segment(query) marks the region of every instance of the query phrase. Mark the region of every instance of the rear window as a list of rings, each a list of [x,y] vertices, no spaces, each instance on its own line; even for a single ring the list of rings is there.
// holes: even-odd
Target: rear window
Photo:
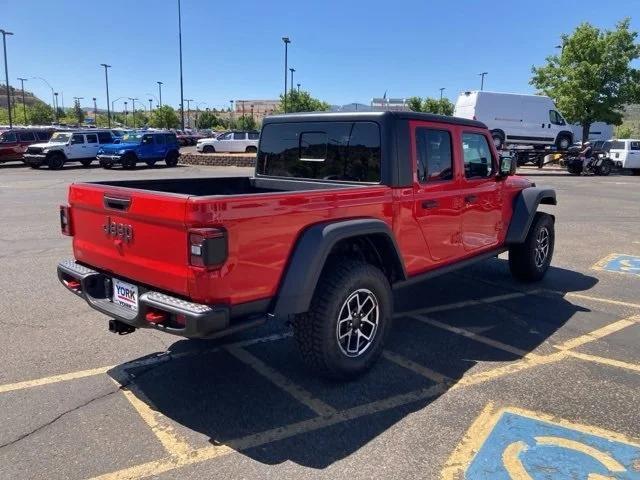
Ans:
[[[174,145],[177,144],[177,139],[175,135],[176,134],[166,134],[164,135],[166,142],[166,144],[170,145]]]
[[[112,136],[111,133],[107,132],[98,132],[97,136],[100,144],[109,144],[113,142]]]
[[[610,147],[610,149],[620,150],[624,150],[625,148],[625,142],[621,141],[612,141]]]
[[[259,133],[257,132],[249,132],[248,135],[248,139],[251,140],[258,140],[259,138]]]
[[[257,172],[262,175],[327,180],[379,182],[381,178],[381,159],[380,130],[378,124],[371,122],[300,122],[296,123],[270,124],[265,126],[260,137],[260,149],[257,160]]]
[[[47,141],[48,141],[51,135],[49,132],[43,131],[39,131],[36,133],[37,135],[38,140]]]

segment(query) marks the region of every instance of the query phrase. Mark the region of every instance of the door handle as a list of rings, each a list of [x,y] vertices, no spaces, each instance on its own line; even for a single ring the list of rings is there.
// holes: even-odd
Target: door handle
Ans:
[[[468,203],[474,203],[477,201],[478,197],[475,195],[468,195],[464,197],[465,202]]]
[[[439,205],[437,200],[426,200],[422,202],[422,208],[425,209],[432,209],[438,207],[438,205]]]

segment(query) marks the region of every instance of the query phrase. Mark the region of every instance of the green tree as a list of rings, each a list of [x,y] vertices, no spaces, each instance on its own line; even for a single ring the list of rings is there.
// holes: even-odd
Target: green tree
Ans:
[[[327,102],[322,101],[311,96],[309,92],[304,90],[298,91],[295,89],[287,93],[286,99],[287,101],[287,113],[296,112],[304,112],[325,111],[329,110],[330,106]],[[280,105],[276,113],[284,113],[284,95],[280,94]]]
[[[630,20],[627,18],[617,24],[615,30],[601,30],[588,23],[580,24],[572,34],[562,36],[562,49],[560,55],[551,55],[546,58],[546,65],[532,68],[533,77],[530,82],[540,91],[554,99],[559,109],[570,123],[580,123],[583,127],[583,141],[587,140],[591,124],[597,121],[620,125],[622,121],[622,111],[625,104],[635,103],[640,100],[640,70],[631,67],[631,61],[640,58],[640,45],[635,43],[637,33],[630,30]]]
[[[44,125],[52,123],[54,120],[54,112],[52,108],[44,103],[38,102],[33,105],[27,109],[28,122],[34,125]]]
[[[198,120],[195,126],[200,129],[209,129],[214,128],[220,124],[220,119],[213,113],[209,111],[204,111],[198,116]]]
[[[632,125],[624,123],[624,124],[617,126],[615,130],[615,137],[621,139],[631,138],[634,134],[634,129]]]
[[[453,115],[454,106],[447,98],[437,99],[429,97],[423,98],[414,96],[407,99],[407,104],[412,111],[430,113],[449,116]]]
[[[154,110],[151,116],[150,125],[157,128],[177,128],[180,124],[180,120],[178,116],[173,108],[167,105],[163,105],[162,107],[159,107]]]
[[[254,118],[249,115],[245,115],[235,119],[234,128],[241,130],[255,130],[257,127],[257,123]]]
[[[128,120],[129,125],[133,127],[134,125],[137,127],[142,127],[148,125],[149,121],[149,117],[144,110],[136,110],[135,113],[130,114]]]
[[[82,124],[84,122],[85,114],[84,110],[81,108],[79,100],[76,99],[74,102],[73,113],[74,118],[75,117],[76,121],[78,124]]]

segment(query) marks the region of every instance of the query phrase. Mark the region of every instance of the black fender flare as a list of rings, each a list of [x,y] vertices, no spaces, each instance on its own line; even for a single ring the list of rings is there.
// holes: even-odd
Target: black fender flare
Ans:
[[[505,240],[505,244],[518,244],[524,242],[540,203],[544,204],[557,205],[556,194],[555,190],[550,188],[538,187],[530,187],[522,190],[514,199],[513,212]]]
[[[308,310],[320,276],[331,251],[334,246],[340,241],[348,238],[375,235],[383,237],[395,254],[395,258],[387,259],[396,262],[396,266],[400,269],[400,280],[405,280],[407,276],[393,233],[386,223],[377,219],[362,218],[341,221],[325,222],[314,225],[306,229],[299,237],[293,250],[287,267],[283,275],[273,309],[273,315],[277,318],[285,320],[291,315],[303,313]]]

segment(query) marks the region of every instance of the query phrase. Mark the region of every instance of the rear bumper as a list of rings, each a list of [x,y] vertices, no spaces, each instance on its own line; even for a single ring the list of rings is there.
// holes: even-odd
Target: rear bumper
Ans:
[[[136,312],[111,302],[111,276],[81,265],[72,260],[66,260],[58,263],[57,272],[59,280],[69,291],[82,298],[94,309],[124,323],[136,328],[152,328],[188,338],[215,338],[264,323],[266,317],[253,318],[230,327],[230,308],[226,306],[210,306],[191,302],[139,286],[138,312]],[[162,323],[154,323],[147,320],[147,314],[151,311],[167,313],[170,319],[181,316],[181,322],[169,320]]]

